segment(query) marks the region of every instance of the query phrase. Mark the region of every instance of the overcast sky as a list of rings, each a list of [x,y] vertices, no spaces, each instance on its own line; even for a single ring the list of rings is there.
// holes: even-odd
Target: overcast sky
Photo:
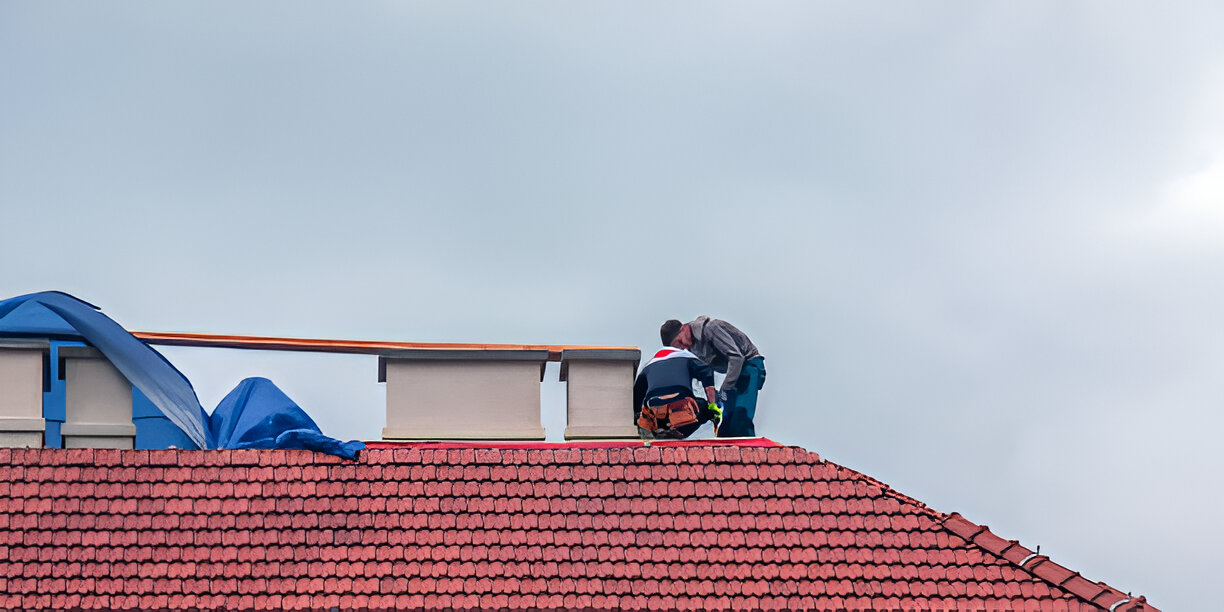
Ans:
[[[767,358],[769,375],[758,413],[758,432],[878,478],[942,511],[960,513],[1075,570],[1169,609],[1204,609],[1220,570],[1224,365],[1224,11],[1219,3],[787,3],[527,2],[474,4],[450,0],[436,3],[0,3],[0,297],[57,288],[94,303],[129,329],[386,340],[637,345],[651,352],[662,320],[710,313],[748,332]],[[336,437],[377,439],[384,419],[373,359],[168,348],[209,409],[244,376],[270,376]],[[559,383],[545,387],[545,404],[560,406]],[[564,426],[546,409],[551,436]]]

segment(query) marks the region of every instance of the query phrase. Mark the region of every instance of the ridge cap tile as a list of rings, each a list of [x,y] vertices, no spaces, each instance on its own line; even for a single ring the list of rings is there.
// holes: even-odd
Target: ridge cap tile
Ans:
[[[1100,605],[1095,600],[1106,594],[1121,592],[1103,582],[1093,582],[1080,574],[1055,562],[1046,555],[1035,555],[1026,567],[1001,555],[1005,551],[1014,550],[1018,553],[1026,550],[1025,557],[1036,554],[1022,546],[1016,541],[1004,540],[989,530],[987,526],[975,524],[956,512],[952,512],[943,523],[945,527],[988,552],[1015,564],[1019,569],[1056,587],[1081,600],[1094,605]],[[1005,548],[997,551],[978,542],[984,537],[1009,544]],[[966,537],[962,535],[976,528],[973,537]]]

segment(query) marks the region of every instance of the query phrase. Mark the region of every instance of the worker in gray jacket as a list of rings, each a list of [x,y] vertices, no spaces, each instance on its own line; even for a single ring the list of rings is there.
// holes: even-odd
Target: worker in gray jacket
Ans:
[[[660,334],[664,344],[689,351],[716,371],[727,374],[718,392],[718,400],[723,409],[722,422],[718,431],[719,437],[755,437],[754,419],[758,392],[764,385],[766,374],[763,357],[745,333],[728,322],[706,316],[700,316],[690,322],[682,324],[679,320],[668,320],[661,325]]]

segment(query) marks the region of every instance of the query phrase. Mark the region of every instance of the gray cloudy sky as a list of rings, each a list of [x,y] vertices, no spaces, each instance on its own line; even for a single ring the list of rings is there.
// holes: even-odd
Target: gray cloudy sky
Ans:
[[[74,3],[0,2],[0,290],[3,297],[44,289],[61,289],[93,302],[130,329],[390,340],[631,344],[654,350],[660,321],[711,313],[748,331],[769,360],[757,432],[875,476],[945,512],[957,511],[1084,574],[1173,609],[1208,609],[1207,588],[1221,570],[1221,401],[1224,396],[1224,111],[1224,11],[1219,3],[658,3],[652,2]],[[165,353],[191,377],[208,409],[244,376],[271,376],[334,436],[378,438],[382,398],[372,359],[177,349]],[[545,390],[555,426],[560,384]]]

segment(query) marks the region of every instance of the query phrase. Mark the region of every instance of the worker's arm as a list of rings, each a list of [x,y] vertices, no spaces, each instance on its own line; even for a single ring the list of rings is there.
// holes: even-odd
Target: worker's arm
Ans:
[[[690,377],[699,381],[704,388],[708,403],[712,404],[716,403],[716,390],[714,384],[714,376],[712,368],[696,359],[688,359]]]
[[[742,355],[728,356],[727,374],[720,390],[725,391],[734,390],[744,362],[745,361]]]
[[[730,333],[725,329],[717,325],[707,324],[704,331],[710,343],[715,350],[727,358],[726,376],[721,387],[722,391],[734,390],[745,359],[743,354]]]

